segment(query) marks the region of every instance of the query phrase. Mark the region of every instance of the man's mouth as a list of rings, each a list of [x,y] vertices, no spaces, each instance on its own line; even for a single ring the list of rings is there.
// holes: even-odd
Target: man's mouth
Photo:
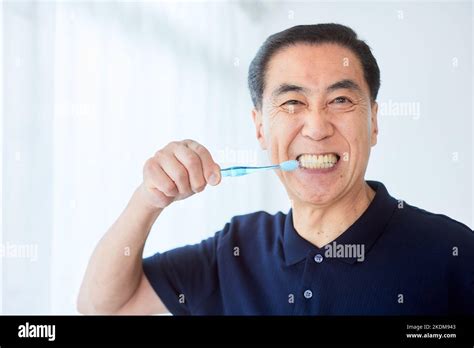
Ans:
[[[310,169],[322,169],[331,168],[335,166],[341,157],[336,153],[324,153],[322,154],[301,154],[295,159],[299,161],[300,167]]]

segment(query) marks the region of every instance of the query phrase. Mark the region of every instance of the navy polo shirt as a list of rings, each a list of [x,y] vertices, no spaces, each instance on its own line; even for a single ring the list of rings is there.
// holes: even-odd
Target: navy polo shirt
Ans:
[[[181,247],[162,253],[143,259],[144,272],[156,292],[171,313],[179,315],[193,314],[198,315],[419,315],[474,314],[474,233],[470,228],[443,215],[433,214],[397,200],[390,196],[382,183],[367,181],[377,193],[370,205],[357,221],[334,241],[319,249],[304,239],[294,229],[291,209],[288,214],[259,212],[232,218],[220,232],[198,244]]]

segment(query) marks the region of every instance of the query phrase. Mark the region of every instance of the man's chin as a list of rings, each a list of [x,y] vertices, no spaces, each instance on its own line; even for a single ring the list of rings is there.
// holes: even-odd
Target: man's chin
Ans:
[[[299,191],[304,192],[310,192],[312,196],[316,194],[317,195],[326,195],[332,191],[337,190],[337,187],[341,185],[341,176],[334,173],[316,174],[312,173],[308,173],[308,171],[302,171],[295,174],[296,184],[300,187]]]
[[[325,206],[329,205],[336,200],[339,192],[335,186],[331,185],[330,187],[308,187],[306,186],[300,187],[295,191],[297,196],[297,200],[303,204],[316,205],[321,206]]]
[[[305,196],[301,198],[302,203],[310,205],[320,206],[322,207],[330,205],[335,200],[335,196],[330,193],[323,194],[319,193],[312,195],[305,195]]]
[[[319,205],[323,206],[328,205],[335,201],[341,194],[344,189],[344,182],[340,176],[332,175],[310,175],[306,174],[302,175],[294,175],[293,177],[283,181],[289,195],[292,196],[301,203],[305,203],[313,205]]]

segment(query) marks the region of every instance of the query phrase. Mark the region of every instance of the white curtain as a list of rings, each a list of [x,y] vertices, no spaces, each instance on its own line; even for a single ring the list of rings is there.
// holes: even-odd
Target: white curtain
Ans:
[[[301,3],[237,1],[171,2],[54,1],[48,2],[4,1],[1,13],[0,97],[1,113],[0,151],[1,237],[5,257],[0,257],[2,313],[75,313],[75,299],[89,257],[96,243],[125,206],[134,189],[140,183],[142,166],[147,158],[170,141],[191,138],[207,146],[221,165],[267,164],[266,155],[259,149],[250,116],[251,104],[246,82],[248,66],[258,47],[269,34],[297,24],[339,22],[352,26],[373,47],[382,70],[381,102],[419,102],[422,112],[418,119],[392,117],[389,112],[380,119],[381,135],[369,169],[368,178],[381,180],[404,200],[429,210],[445,213],[472,226],[472,130],[471,82],[472,33],[468,33],[472,15],[470,2],[422,7],[405,3]],[[271,212],[288,211],[290,204],[275,175],[267,173],[228,180],[166,210],[154,227],[145,250],[146,255],[203,239],[221,228],[232,216],[262,210]],[[456,93],[444,91],[430,79],[434,69],[447,79],[453,56],[460,61],[449,82],[459,87]],[[449,159],[456,151],[460,161],[446,164],[447,170],[437,168],[437,176],[424,164],[439,163],[432,153]],[[451,108],[450,120],[432,101],[444,99]],[[426,61],[400,67],[400,60],[423,56]],[[429,146],[429,150],[416,159],[413,150]],[[438,39],[444,35],[451,38],[440,45]],[[418,31],[419,22],[424,23],[426,31]],[[445,132],[439,144],[439,128]],[[401,58],[399,51],[410,48]],[[449,18],[449,26],[439,26]],[[451,184],[444,188],[437,181]]]

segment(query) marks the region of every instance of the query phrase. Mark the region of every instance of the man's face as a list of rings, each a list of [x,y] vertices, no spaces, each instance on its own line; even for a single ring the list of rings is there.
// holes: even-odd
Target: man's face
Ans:
[[[318,45],[298,44],[278,51],[270,60],[267,67],[261,110],[252,110],[257,132],[257,137],[263,149],[267,150],[272,163],[276,164],[288,160],[298,159],[304,167],[291,172],[276,171],[284,185],[291,199],[319,205],[329,205],[362,183],[367,165],[371,147],[377,143],[377,103],[371,103],[369,88],[364,78],[361,63],[351,50],[335,44],[324,44]]]

